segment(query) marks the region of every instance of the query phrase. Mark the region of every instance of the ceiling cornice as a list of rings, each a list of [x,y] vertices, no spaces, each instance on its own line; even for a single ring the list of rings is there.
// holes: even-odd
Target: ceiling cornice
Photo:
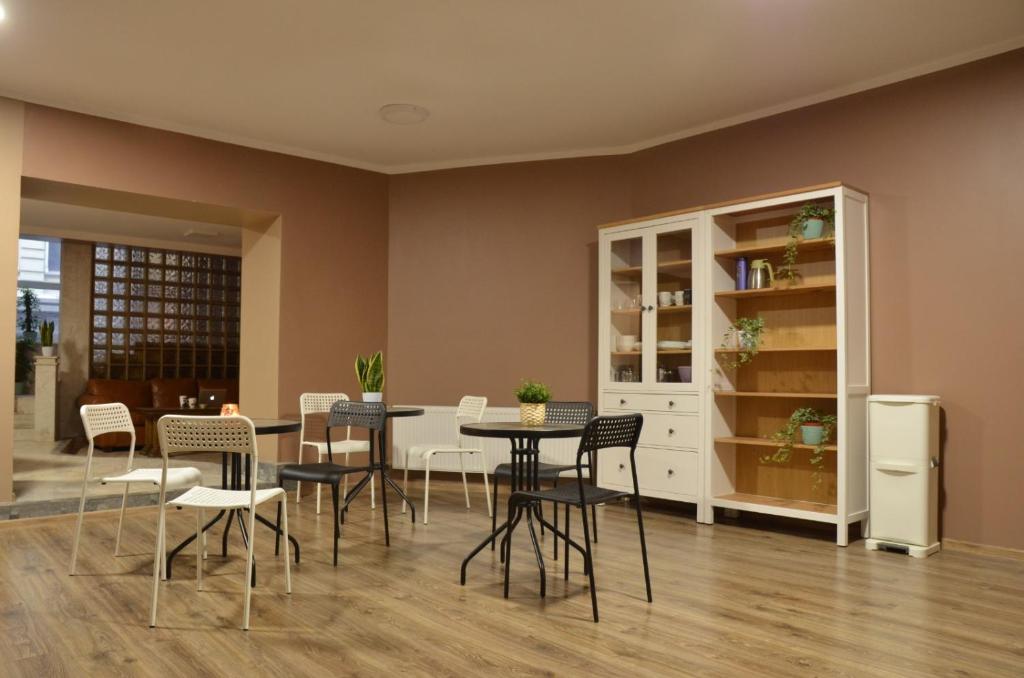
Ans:
[[[177,124],[169,121],[125,114],[72,103],[28,97],[14,91],[0,91],[1,96],[36,104],[246,147],[340,165],[363,170],[392,175],[502,164],[628,154],[686,138],[790,111],[929,74],[1018,49],[1024,48],[1024,35],[889,74],[788,101],[783,103],[692,127],[673,133],[625,145],[571,149],[550,152],[457,159],[448,161],[385,165],[363,161],[332,154],[260,140],[216,130]]]

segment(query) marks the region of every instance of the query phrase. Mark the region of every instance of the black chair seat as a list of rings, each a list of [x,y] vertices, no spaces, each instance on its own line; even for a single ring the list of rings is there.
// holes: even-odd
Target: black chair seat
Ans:
[[[578,482],[566,482],[554,488],[536,491],[520,491],[514,492],[511,498],[513,503],[535,500],[548,501],[576,506],[581,506],[581,500]],[[583,504],[590,505],[603,503],[624,497],[630,497],[634,493],[607,489],[583,483]]]
[[[538,462],[538,478],[541,480],[547,480],[552,481],[558,479],[564,471],[575,471],[575,465],[557,465]],[[510,463],[501,463],[495,469],[495,476],[506,478],[510,478],[512,474],[512,467]]]
[[[360,472],[367,472],[366,467],[356,467],[327,463],[313,463],[309,464],[295,464],[283,466],[279,469],[279,479],[284,480],[292,480],[333,484],[345,475]]]

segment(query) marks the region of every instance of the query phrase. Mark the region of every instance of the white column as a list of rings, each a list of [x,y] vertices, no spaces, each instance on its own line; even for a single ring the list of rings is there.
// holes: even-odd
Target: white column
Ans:
[[[34,409],[34,428],[36,440],[50,442],[55,441],[57,401],[57,375],[59,358],[53,357],[35,356],[34,382],[35,386]]]

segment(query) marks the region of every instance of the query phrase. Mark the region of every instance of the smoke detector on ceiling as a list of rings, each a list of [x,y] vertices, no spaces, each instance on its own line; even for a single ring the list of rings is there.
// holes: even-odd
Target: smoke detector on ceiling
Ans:
[[[383,120],[390,123],[400,125],[409,125],[421,123],[427,119],[430,115],[430,111],[423,107],[411,104],[399,103],[383,105],[379,110],[379,114]]]

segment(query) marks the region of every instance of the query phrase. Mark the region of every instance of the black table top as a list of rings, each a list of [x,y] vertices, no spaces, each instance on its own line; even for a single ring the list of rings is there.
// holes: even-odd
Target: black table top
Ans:
[[[388,418],[403,417],[420,416],[425,414],[424,408],[411,406],[387,406],[387,410],[386,415]]]
[[[301,423],[296,420],[262,418],[252,418],[256,435],[278,434],[296,432],[300,431],[301,427]]]
[[[565,438],[580,437],[584,431],[585,425],[581,424],[558,424],[526,425],[519,422],[482,422],[464,424],[459,428],[462,434],[470,436],[493,438],[513,438],[517,437],[540,438]]]

